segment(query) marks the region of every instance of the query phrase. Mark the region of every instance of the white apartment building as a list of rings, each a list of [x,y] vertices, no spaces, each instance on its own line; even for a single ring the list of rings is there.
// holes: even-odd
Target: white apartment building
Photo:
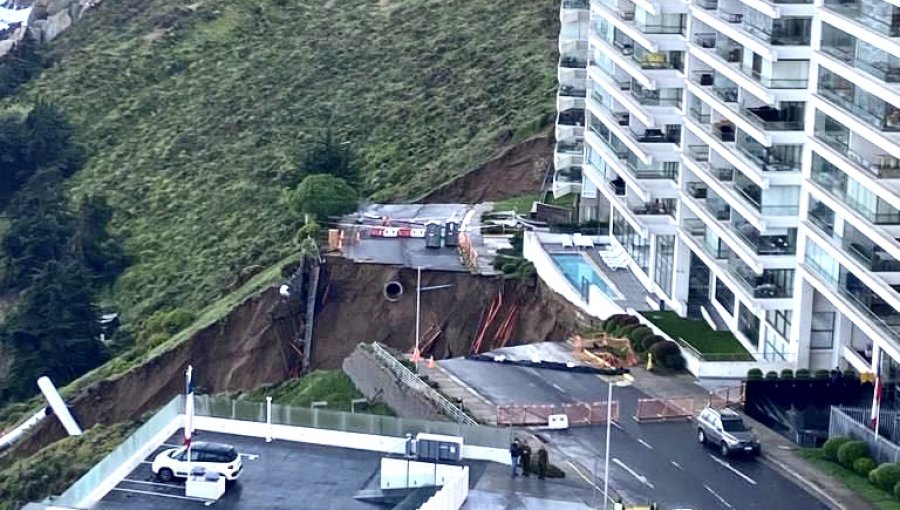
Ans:
[[[558,142],[557,169],[578,165],[578,158],[563,159],[567,140],[583,136],[582,185],[555,188],[556,193],[581,192],[580,217],[610,222],[610,239],[631,256],[630,270],[654,296],[681,315],[703,316],[730,330],[760,359],[795,362],[799,367],[828,368],[849,366],[871,372],[875,361],[883,358],[883,369],[900,375],[900,100],[900,4],[879,0],[590,0],[589,9],[562,8],[561,54],[577,17],[579,37],[586,22],[588,59],[585,100],[574,105],[559,99],[561,122],[572,109],[583,115],[583,128]],[[570,126],[559,124],[557,135],[569,135]],[[561,94],[565,85],[561,58]]]

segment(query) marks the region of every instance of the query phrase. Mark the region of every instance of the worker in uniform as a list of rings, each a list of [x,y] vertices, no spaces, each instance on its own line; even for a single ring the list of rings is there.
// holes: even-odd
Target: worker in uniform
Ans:
[[[512,471],[511,475],[513,478],[517,476],[517,467],[519,462],[520,454],[520,448],[518,439],[514,439],[514,440],[511,444],[509,449],[511,457],[512,465]]]
[[[542,446],[538,451],[538,479],[545,479],[547,470],[548,462],[548,454],[547,450]]]
[[[521,459],[523,470],[523,475],[529,478],[531,470],[531,456],[532,452],[530,447],[527,442],[521,447]]]

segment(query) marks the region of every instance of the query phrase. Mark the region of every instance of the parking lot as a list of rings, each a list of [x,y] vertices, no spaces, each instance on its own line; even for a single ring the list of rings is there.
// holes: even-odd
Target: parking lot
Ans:
[[[263,439],[206,432],[195,434],[195,441],[212,441],[234,445],[243,457],[244,467],[239,480],[227,488],[225,496],[213,504],[217,508],[240,510],[250,509],[294,510],[300,508],[333,509],[372,509],[372,505],[356,501],[353,497],[358,491],[372,484],[377,488],[381,454],[376,452],[328,447],[285,441],[266,443]],[[165,483],[156,480],[151,471],[151,463],[156,455],[163,450],[181,445],[181,434],[176,434],[159,447],[109,492],[95,508],[114,510],[197,509],[207,506],[204,500],[184,497],[184,480]]]

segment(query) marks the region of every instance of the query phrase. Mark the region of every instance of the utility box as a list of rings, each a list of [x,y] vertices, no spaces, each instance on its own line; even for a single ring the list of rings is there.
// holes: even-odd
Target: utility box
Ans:
[[[439,249],[442,245],[442,226],[437,223],[428,223],[425,227],[425,236],[426,248],[433,249]]]
[[[455,247],[459,245],[459,223],[454,221],[449,221],[444,224],[444,242],[445,246],[450,247]]]
[[[460,437],[419,433],[416,437],[416,456],[418,460],[440,463],[457,463],[461,461],[462,455],[463,439]]]

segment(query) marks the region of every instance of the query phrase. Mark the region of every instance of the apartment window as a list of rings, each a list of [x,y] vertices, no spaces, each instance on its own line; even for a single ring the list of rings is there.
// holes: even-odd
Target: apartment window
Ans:
[[[772,328],[776,332],[784,338],[788,338],[791,325],[792,314],[792,310],[770,310],[766,312],[766,321]]]
[[[764,339],[763,356],[765,360],[772,362],[783,362],[787,361],[788,345],[770,328],[766,328],[764,334]]]
[[[811,316],[810,349],[833,349],[833,342],[835,319],[835,312],[813,312]]]
[[[649,269],[649,244],[648,240],[635,231],[619,212],[614,210],[613,213],[613,235],[622,245],[627,253],[631,256],[642,270],[647,273]]]
[[[759,340],[760,324],[760,319],[755,315],[742,303],[739,305],[738,324],[738,329],[750,342],[755,344]]]
[[[675,240],[675,236],[663,236],[661,235],[656,237],[656,252],[654,280],[660,287],[666,295],[671,296]]]
[[[720,280],[716,277],[715,282],[715,294],[714,292],[715,299],[729,314],[733,316],[735,299],[734,293]]]

